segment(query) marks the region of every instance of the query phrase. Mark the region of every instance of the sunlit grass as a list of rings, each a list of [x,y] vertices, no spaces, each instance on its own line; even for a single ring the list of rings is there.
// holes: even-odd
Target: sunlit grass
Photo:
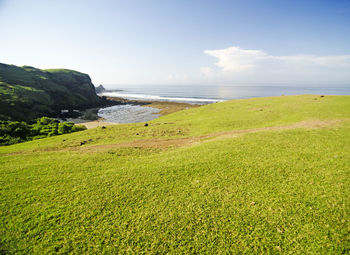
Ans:
[[[109,126],[105,129],[99,128],[0,148],[0,199],[0,248],[4,253],[35,254],[50,253],[172,253],[207,253],[212,254],[225,253],[344,254],[349,252],[350,172],[350,97],[337,97],[300,96],[241,100],[210,105],[172,114],[150,122],[148,128],[141,124]],[[288,125],[298,121],[339,119],[339,123],[329,126],[309,129],[305,127],[295,129],[257,132],[187,144],[181,147],[152,148],[134,147],[107,147],[112,144],[132,142],[136,140],[165,139],[192,137],[224,131]],[[87,150],[97,145],[107,145],[105,150]],[[87,144],[80,145],[81,141],[90,140]]]

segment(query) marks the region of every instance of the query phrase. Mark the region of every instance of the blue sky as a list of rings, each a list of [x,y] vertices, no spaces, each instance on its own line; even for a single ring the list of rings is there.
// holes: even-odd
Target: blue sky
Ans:
[[[241,84],[260,83],[286,83],[291,84],[320,83],[341,83],[350,84],[350,0],[301,0],[250,0],[234,1],[214,0],[210,1],[200,0],[128,0],[122,1],[92,0],[0,0],[0,62],[21,65],[29,65],[41,68],[68,68],[88,73],[96,84],[174,84],[237,83]]]

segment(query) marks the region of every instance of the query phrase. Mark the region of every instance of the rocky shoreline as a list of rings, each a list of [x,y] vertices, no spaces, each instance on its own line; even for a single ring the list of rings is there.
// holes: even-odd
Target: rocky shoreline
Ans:
[[[178,111],[187,109],[192,108],[199,107],[200,105],[185,103],[159,101],[128,100],[123,98],[111,97],[105,97],[104,101],[109,103],[101,107],[97,107],[84,110],[79,113],[79,116],[73,116],[69,117],[62,119],[66,121],[71,121],[75,123],[84,125],[88,128],[93,128],[101,126],[105,126],[110,125],[117,124],[119,123],[107,122],[98,116],[98,111],[103,108],[118,105],[128,105],[150,107],[155,108],[159,110],[158,115],[162,116],[173,113]]]
[[[177,102],[163,101],[155,101],[135,100],[130,100],[122,98],[112,97],[105,97],[110,101],[114,101],[119,102],[122,104],[126,104],[144,106],[156,108],[160,110],[159,114],[163,116],[168,114],[182,110],[187,109],[198,107],[200,106],[199,104],[181,103]]]

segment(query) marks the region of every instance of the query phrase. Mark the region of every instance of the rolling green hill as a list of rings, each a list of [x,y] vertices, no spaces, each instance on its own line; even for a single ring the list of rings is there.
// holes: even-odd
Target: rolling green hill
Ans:
[[[0,119],[7,120],[32,120],[38,117],[45,116],[54,116],[58,114],[61,109],[81,109],[89,107],[95,107],[102,104],[102,100],[96,95],[94,87],[89,76],[85,74],[76,71],[64,69],[54,69],[42,70],[28,66],[19,67],[14,65],[0,64]]]
[[[304,95],[300,96],[277,97],[236,100],[203,106],[171,114],[152,121],[146,126],[141,123],[110,126],[8,146],[0,148],[0,249],[3,253],[34,254],[57,253],[94,254],[113,253],[158,254],[280,254],[347,254],[350,250],[349,236],[350,224],[350,96],[328,96]]]

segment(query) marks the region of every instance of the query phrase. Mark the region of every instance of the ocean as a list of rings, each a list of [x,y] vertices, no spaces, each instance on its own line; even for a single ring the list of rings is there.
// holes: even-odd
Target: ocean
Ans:
[[[348,85],[338,85],[304,86],[249,86],[209,85],[180,85],[176,86],[164,85],[149,85],[139,86],[135,85],[131,86],[112,86],[116,88],[102,94],[104,95],[114,97],[120,97],[128,99],[141,100],[168,101],[204,104],[227,100],[260,97],[288,95],[312,94],[323,95],[350,95],[350,84]]]
[[[165,101],[180,102],[196,104],[208,104],[227,100],[259,97],[263,97],[287,95],[314,94],[319,95],[350,95],[350,83],[349,85],[317,86],[248,86],[208,85],[183,85],[173,86],[165,85],[121,86],[109,86],[115,88],[101,94],[105,96],[117,97],[134,100],[157,101]],[[104,108],[99,110],[98,115],[107,122],[120,123],[132,123],[148,121],[159,117],[157,109],[149,107],[144,107],[133,105],[122,105]]]

